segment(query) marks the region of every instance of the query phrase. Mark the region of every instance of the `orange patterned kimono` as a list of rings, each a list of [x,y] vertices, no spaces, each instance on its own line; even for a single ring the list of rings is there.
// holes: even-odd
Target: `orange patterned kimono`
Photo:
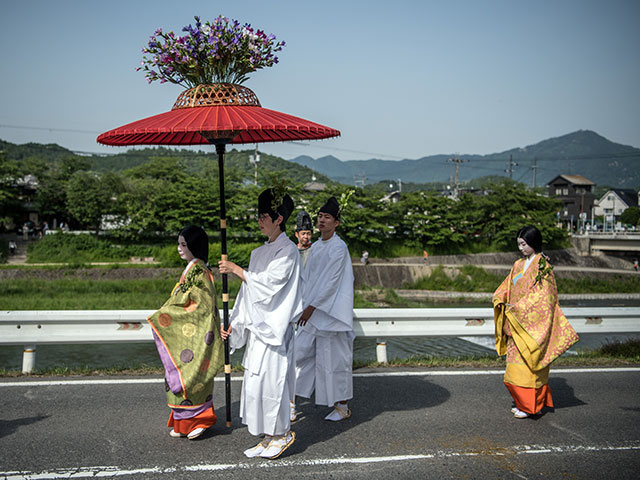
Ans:
[[[532,414],[538,413],[544,406],[553,407],[551,391],[548,385],[549,365],[578,341],[578,336],[560,309],[554,275],[551,271],[536,283],[536,277],[539,276],[541,255],[537,253],[527,270],[523,272],[525,259],[516,260],[510,273],[494,293],[493,299],[495,322],[495,334],[497,355],[506,355],[507,364],[504,379],[505,384],[514,399],[516,407],[522,411]]]

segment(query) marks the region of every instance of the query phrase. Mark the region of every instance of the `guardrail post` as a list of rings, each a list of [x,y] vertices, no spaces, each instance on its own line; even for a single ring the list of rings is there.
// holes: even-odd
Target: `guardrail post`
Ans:
[[[384,339],[377,338],[376,341],[376,352],[377,362],[380,363],[387,363],[388,361],[386,345],[386,340]]]
[[[36,349],[36,345],[25,345],[23,353],[23,357],[22,372],[24,374],[32,373],[35,366]]]

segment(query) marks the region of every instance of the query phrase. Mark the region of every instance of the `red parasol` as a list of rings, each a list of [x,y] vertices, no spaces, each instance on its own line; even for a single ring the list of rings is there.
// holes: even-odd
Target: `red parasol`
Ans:
[[[221,260],[227,260],[226,225],[226,211],[224,193],[224,154],[226,144],[235,144],[322,139],[341,135],[337,130],[280,112],[262,108],[255,94],[248,88],[233,84],[222,83],[210,85],[200,85],[185,91],[179,96],[171,111],[143,119],[103,133],[96,139],[100,143],[117,146],[146,145],[181,145],[214,144],[218,155],[220,198]],[[228,340],[225,343],[226,425],[231,427],[230,368]],[[225,330],[228,330],[228,283],[227,274],[222,274],[223,321]]]
[[[301,118],[272,110],[262,108],[255,94],[249,88],[232,84],[217,84],[213,85],[201,85],[183,92],[178,98],[171,111],[152,116],[111,130],[100,135],[96,141],[104,144],[118,146],[145,144],[168,145],[192,145],[212,143],[210,139],[225,139],[225,143],[237,144],[322,139],[340,135],[339,131]]]

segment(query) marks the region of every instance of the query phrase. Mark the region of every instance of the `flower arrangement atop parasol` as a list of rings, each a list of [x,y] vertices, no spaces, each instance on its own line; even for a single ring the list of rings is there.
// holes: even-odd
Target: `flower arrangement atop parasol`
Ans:
[[[151,36],[147,46],[142,50],[145,55],[137,70],[145,72],[148,83],[158,80],[162,83],[170,82],[189,88],[204,84],[225,83],[241,84],[248,79],[248,74],[260,69],[272,66],[279,62],[275,53],[281,51],[285,45],[284,41],[276,42],[276,36],[252,28],[250,24],[241,25],[237,20],[231,20],[221,15],[209,22],[202,23],[199,17],[195,16],[195,26],[190,25],[183,27],[184,36],[178,36],[171,31],[166,33],[160,28]]]

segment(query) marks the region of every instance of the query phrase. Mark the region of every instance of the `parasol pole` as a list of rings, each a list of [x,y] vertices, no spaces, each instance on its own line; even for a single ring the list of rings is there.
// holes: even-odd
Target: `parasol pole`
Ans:
[[[221,252],[221,260],[225,261],[228,260],[227,249],[226,222],[226,213],[224,183],[224,156],[227,139],[217,139],[213,141],[215,145],[218,156],[219,180],[220,208],[220,230]],[[226,416],[226,426],[231,428],[231,373],[230,358],[229,339],[224,340],[224,352],[225,362],[224,366],[225,380]],[[228,304],[229,300],[228,287],[228,274],[222,273],[222,280],[223,327],[226,332],[229,327],[229,309]]]

